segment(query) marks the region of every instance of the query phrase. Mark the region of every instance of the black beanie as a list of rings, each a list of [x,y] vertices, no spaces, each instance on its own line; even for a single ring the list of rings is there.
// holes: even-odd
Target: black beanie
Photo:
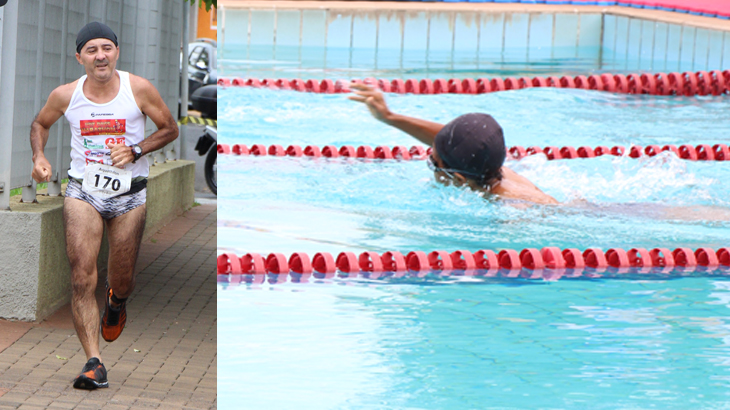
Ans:
[[[85,44],[92,39],[101,38],[105,38],[110,40],[118,47],[117,37],[111,28],[104,24],[99,22],[91,22],[84,26],[78,33],[76,41],[76,52],[79,53]]]
[[[434,148],[445,164],[445,168],[459,172],[481,183],[486,183],[495,178],[501,178],[500,170],[505,160],[506,150],[502,128],[491,115],[480,113],[470,113],[458,117],[444,126],[435,137]]]

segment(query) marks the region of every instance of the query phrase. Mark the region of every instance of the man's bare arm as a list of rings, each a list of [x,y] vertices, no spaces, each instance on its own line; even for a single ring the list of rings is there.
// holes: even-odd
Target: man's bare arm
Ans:
[[[154,122],[158,129],[148,137],[138,144],[142,149],[142,153],[146,154],[162,148],[177,138],[179,134],[179,130],[176,122],[156,88],[146,79],[136,76],[130,75],[130,80],[133,92],[141,111],[146,115]],[[118,145],[110,145],[111,149],[111,158],[115,166],[122,166],[134,160],[134,155],[131,149],[125,145],[122,144]]]
[[[49,96],[47,102],[37,115],[31,125],[30,142],[33,154],[32,159],[34,164],[32,176],[37,182],[50,181],[52,169],[50,164],[44,154],[44,148],[48,140],[50,127],[63,115],[69,103],[74,88],[73,83],[61,86],[53,90]]]
[[[361,84],[352,84],[350,87],[356,90],[354,96],[349,97],[350,100],[361,102],[367,105],[372,114],[375,118],[412,136],[428,146],[432,146],[438,132],[442,129],[444,125],[437,123],[394,113],[390,111],[381,92],[367,85]]]

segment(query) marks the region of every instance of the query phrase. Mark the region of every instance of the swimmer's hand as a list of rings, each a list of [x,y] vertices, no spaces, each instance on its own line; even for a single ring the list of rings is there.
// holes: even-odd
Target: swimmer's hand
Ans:
[[[32,176],[35,181],[39,183],[44,182],[50,182],[51,175],[52,169],[51,165],[44,155],[40,154],[34,161],[34,166],[32,172]]]
[[[131,147],[124,144],[125,143],[116,144],[110,143],[106,145],[111,149],[110,155],[113,165],[120,168],[134,160],[134,154]]]
[[[347,97],[351,100],[361,102],[367,105],[372,115],[377,119],[385,123],[389,123],[389,118],[393,115],[386,103],[383,94],[377,89],[367,85],[358,83],[350,83],[350,88],[354,90],[354,96]]]

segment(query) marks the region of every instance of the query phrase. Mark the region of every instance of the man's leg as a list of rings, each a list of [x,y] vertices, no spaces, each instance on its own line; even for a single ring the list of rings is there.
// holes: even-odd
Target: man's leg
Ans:
[[[135,286],[135,279],[134,270],[144,229],[146,217],[146,205],[142,205],[126,213],[112,219],[107,220],[108,236],[110,249],[108,271],[108,283],[116,298],[125,299],[130,296]],[[112,301],[111,306],[116,307]]]
[[[100,358],[98,338],[99,334],[99,309],[94,295],[97,283],[97,269],[96,264],[103,233],[103,221],[100,215],[93,206],[81,200],[66,197],[64,201],[64,219],[67,255],[71,266],[72,300],[72,311],[74,327],[88,359],[92,357]]]

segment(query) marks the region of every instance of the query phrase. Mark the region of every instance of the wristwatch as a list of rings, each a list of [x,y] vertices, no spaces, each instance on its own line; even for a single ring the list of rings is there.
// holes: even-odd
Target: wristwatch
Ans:
[[[131,146],[134,157],[134,159],[132,162],[132,163],[136,163],[136,162],[142,155],[142,149],[139,145],[135,144]]]

